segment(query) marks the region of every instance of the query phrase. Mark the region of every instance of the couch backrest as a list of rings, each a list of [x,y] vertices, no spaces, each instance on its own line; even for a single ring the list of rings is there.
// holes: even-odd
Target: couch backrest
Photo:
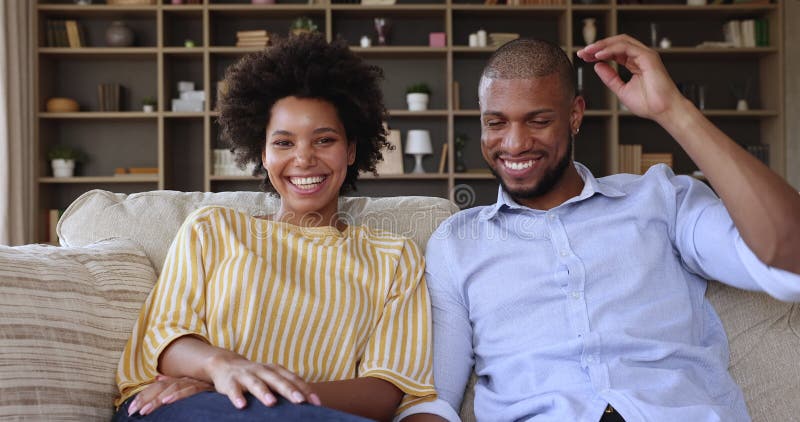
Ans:
[[[221,192],[217,193],[162,191],[143,192],[128,195],[100,190],[92,190],[80,196],[66,210],[58,223],[57,232],[62,246],[84,246],[106,238],[119,237],[132,239],[141,245],[157,272],[160,273],[169,245],[185,218],[197,208],[209,205],[219,205],[231,207],[253,215],[273,214],[278,208],[279,202],[278,196],[261,192]],[[443,198],[416,196],[379,198],[357,197],[341,197],[339,207],[341,214],[352,224],[364,225],[406,236],[414,240],[424,250],[429,237],[441,222],[459,209],[451,202]]]

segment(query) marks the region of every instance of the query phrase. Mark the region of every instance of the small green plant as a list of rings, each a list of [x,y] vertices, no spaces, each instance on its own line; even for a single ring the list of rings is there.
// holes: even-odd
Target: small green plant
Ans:
[[[49,160],[61,159],[68,160],[73,160],[76,162],[81,162],[85,160],[85,154],[79,149],[63,145],[56,145],[49,149],[47,156]]]
[[[157,101],[155,97],[149,96],[148,97],[144,97],[142,100],[142,105],[145,106],[149,105],[154,107],[157,105]]]
[[[462,151],[466,144],[469,139],[467,135],[462,133],[458,133],[455,137],[454,142],[454,146],[456,151]]]
[[[430,95],[431,94],[431,90],[429,86],[425,83],[424,82],[420,83],[417,83],[410,85],[406,88],[406,94],[415,93],[422,93]]]
[[[318,27],[309,17],[305,16],[301,16],[294,20],[290,28],[292,32],[312,32],[317,31]]]

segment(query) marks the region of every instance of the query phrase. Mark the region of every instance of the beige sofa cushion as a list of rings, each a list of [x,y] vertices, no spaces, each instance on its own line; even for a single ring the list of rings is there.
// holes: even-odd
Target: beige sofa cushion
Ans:
[[[57,231],[61,244],[65,246],[83,246],[100,239],[111,237],[121,237],[133,239],[141,245],[159,274],[169,245],[187,215],[199,207],[210,205],[221,205],[231,207],[253,215],[271,214],[277,210],[279,199],[274,195],[258,192],[224,192],[216,193],[164,191],[154,191],[125,195],[95,189],[82,195],[68,207],[58,224]],[[383,198],[349,197],[340,198],[340,212],[354,224],[361,224],[371,227],[385,230],[412,238],[424,250],[428,239],[440,222],[459,209],[445,198],[404,196]]]
[[[143,251],[131,240],[111,239],[80,248],[63,248],[39,245],[30,245],[12,248],[0,245],[0,372],[0,420],[75,420],[111,420],[113,400],[117,392],[114,376],[120,356],[142,304],[155,282],[156,276]]]

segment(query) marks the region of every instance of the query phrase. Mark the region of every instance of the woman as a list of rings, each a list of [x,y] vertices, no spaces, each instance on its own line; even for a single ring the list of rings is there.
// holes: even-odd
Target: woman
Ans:
[[[143,308],[119,365],[117,381],[121,393],[115,420],[229,420],[359,420],[355,415],[384,420],[413,403],[435,399],[431,371],[429,301],[424,280],[421,252],[410,239],[347,224],[338,211],[339,195],[353,187],[359,171],[374,171],[386,141],[382,123],[386,116],[379,85],[382,71],[361,61],[340,41],[328,44],[320,34],[281,40],[271,49],[249,55],[231,67],[226,76],[227,93],[220,100],[220,121],[223,137],[230,142],[240,164],[256,161],[267,172],[264,185],[280,194],[280,208],[274,215],[257,218],[223,207],[202,207],[186,219],[171,247],[161,277]]]

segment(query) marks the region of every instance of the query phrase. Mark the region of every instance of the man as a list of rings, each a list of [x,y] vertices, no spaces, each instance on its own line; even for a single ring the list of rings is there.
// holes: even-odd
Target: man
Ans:
[[[706,186],[686,176],[675,176],[667,166],[656,166],[642,176],[621,174],[595,179],[586,167],[572,161],[572,144],[580,129],[585,103],[574,91],[570,61],[558,46],[534,40],[517,40],[502,47],[489,59],[479,85],[483,156],[500,182],[497,204],[462,211],[443,223],[428,243],[426,276],[432,298],[434,327],[434,377],[440,400],[415,408],[409,420],[455,419],[472,368],[479,377],[475,390],[475,412],[478,420],[595,421],[749,421],[743,394],[728,373],[728,343],[721,322],[705,297],[706,279],[718,279],[743,289],[764,291],[781,300],[800,301],[800,194],[710,123],[675,87],[657,54],[629,36],[621,35],[595,42],[577,53],[583,61],[594,62],[597,75],[635,115],[654,120],[670,133],[708,178],[721,200]],[[633,77],[625,83],[606,60],[628,68]]]

